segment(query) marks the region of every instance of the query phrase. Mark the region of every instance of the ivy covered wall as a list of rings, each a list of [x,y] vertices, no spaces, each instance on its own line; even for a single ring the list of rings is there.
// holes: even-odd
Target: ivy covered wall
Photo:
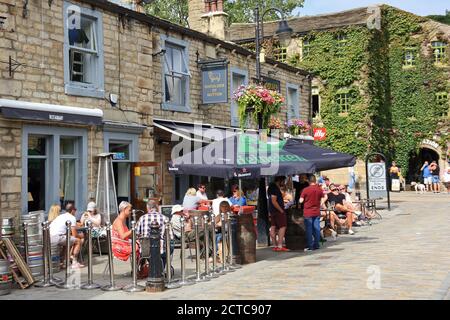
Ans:
[[[382,6],[382,30],[368,29],[366,25],[350,26],[333,30],[311,31],[302,39],[309,41],[309,54],[301,59],[299,54],[289,57],[290,63],[313,72],[319,78],[321,103],[320,118],[315,120],[315,125],[327,127],[327,139],[319,144],[341,151],[351,153],[362,159],[368,151],[382,151],[392,160],[396,160],[406,174],[410,157],[418,151],[419,144],[424,138],[432,139],[435,134],[442,131],[439,141],[445,152],[448,140],[449,119],[441,116],[448,108],[448,104],[439,107],[436,101],[436,93],[443,92],[450,93],[448,50],[447,59],[440,65],[435,65],[431,42],[441,39],[448,43],[447,35],[432,34],[424,28],[425,19],[389,6]],[[406,48],[417,48],[414,54],[414,65],[405,67],[405,52]],[[349,106],[348,112],[343,113],[339,96],[345,91]]]

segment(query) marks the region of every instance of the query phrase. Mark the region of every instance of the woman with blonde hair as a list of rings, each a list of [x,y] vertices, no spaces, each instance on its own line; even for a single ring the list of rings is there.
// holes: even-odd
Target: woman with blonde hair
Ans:
[[[243,196],[243,193],[238,189],[234,189],[233,191],[233,195],[229,199],[233,206],[244,206],[247,204],[245,196]]]
[[[183,209],[192,210],[196,210],[198,207],[202,199],[195,194],[197,194],[197,190],[194,188],[189,188],[187,191],[183,200],[183,204],[181,205],[185,208]]]
[[[61,210],[61,206],[57,204],[55,204],[50,207],[50,208],[48,216],[48,222],[50,222],[50,223],[54,220],[60,215]]]

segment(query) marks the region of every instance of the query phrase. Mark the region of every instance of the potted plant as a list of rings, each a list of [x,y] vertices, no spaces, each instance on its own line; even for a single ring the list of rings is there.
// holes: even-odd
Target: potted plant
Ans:
[[[308,123],[300,119],[292,119],[288,121],[287,121],[286,125],[287,129],[287,133],[288,131],[292,136],[296,136],[307,133],[310,131],[311,127]]]
[[[262,118],[262,128],[268,128],[270,117],[278,112],[284,102],[284,98],[277,92],[266,88],[260,85],[251,84],[246,86],[243,85],[238,88],[234,93],[233,99],[237,102],[240,121],[240,126],[243,128],[246,124],[248,119],[251,118],[256,123],[258,123],[258,114],[261,114]]]

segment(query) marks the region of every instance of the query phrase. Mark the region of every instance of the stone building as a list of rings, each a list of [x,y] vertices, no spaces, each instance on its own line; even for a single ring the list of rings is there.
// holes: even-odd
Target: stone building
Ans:
[[[407,181],[418,180],[423,161],[438,160],[442,171],[449,166],[449,134],[450,61],[449,56],[450,26],[385,5],[377,5],[335,13],[293,18],[287,21],[295,34],[288,47],[282,47],[273,38],[278,22],[268,22],[264,24],[264,44],[266,55],[310,71],[315,75],[312,85],[312,109],[315,125],[327,127],[327,139],[323,144],[337,150],[355,154],[362,160],[368,151],[383,151],[390,160],[397,160],[404,172],[408,172]],[[229,40],[252,50],[254,46],[253,24],[232,24],[228,31]],[[348,182],[348,174],[346,169],[332,176],[342,183]],[[363,161],[359,161],[358,171],[362,180],[365,171]]]
[[[197,137],[193,131],[193,122],[202,122],[202,130],[214,127],[224,130],[238,127],[237,106],[231,99],[233,90],[241,84],[250,82],[255,75],[255,58],[252,52],[240,46],[201,32],[185,28],[143,13],[137,3],[104,0],[30,1],[0,0],[0,192],[1,212],[4,217],[15,216],[37,210],[48,210],[51,205],[74,201],[80,212],[84,210],[88,200],[96,196],[98,154],[105,152],[115,153],[114,163],[115,179],[118,199],[134,201],[151,196],[151,189],[161,196],[163,204],[181,200],[187,187],[195,185],[199,178],[170,176],[166,168],[173,144],[172,137],[181,135],[189,139],[202,142],[202,134]],[[280,91],[287,95],[289,110],[284,106],[279,118],[295,117],[310,118],[310,80],[307,71],[268,59],[262,67],[262,73],[276,82]],[[213,62],[226,66],[224,102],[205,105],[202,97],[202,67]]]

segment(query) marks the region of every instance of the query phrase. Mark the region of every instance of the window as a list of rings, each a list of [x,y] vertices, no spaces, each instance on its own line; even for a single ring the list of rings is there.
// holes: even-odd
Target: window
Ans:
[[[449,100],[448,95],[446,92],[436,93],[436,102],[438,106],[440,111],[440,115],[443,117],[447,117],[447,116],[449,112]]]
[[[432,42],[432,47],[435,63],[444,63],[446,55],[446,50],[447,44],[444,42],[439,41],[436,41]]]
[[[78,147],[77,138],[69,137],[61,137],[60,142],[60,185],[60,203],[63,208],[67,203],[76,201],[76,182],[78,151]]]
[[[48,161],[48,138],[44,136],[30,135],[28,139],[28,149],[27,156],[28,154],[27,173],[28,179],[27,188],[28,210],[31,211],[46,210],[46,169]]]
[[[22,213],[25,214],[31,211],[43,210],[47,212],[52,204],[57,204],[64,206],[69,202],[74,202],[76,206],[82,207],[86,204],[87,192],[87,131],[82,129],[71,129],[34,126],[24,126],[22,138],[22,167],[26,168],[22,176],[22,185],[27,187],[22,188]]]
[[[67,1],[64,6],[64,14],[66,23],[64,23],[65,37],[64,42],[64,62],[65,88],[66,94],[102,98],[104,97],[104,75],[102,17],[100,12],[70,4]]]
[[[403,66],[406,67],[410,67],[415,66],[416,63],[417,49],[416,47],[408,47],[405,49],[404,56],[404,61]]]
[[[285,47],[277,46],[279,47],[274,47],[273,55],[275,60],[281,62],[285,63],[287,59],[287,48]]]
[[[350,104],[349,100],[350,96],[349,92],[344,92],[340,91],[336,96],[336,103],[338,107],[339,113],[348,113],[350,109]]]
[[[247,71],[235,68],[231,68],[231,75],[232,73],[231,82],[231,92],[230,96],[233,96],[233,94],[237,89],[239,86],[248,84],[248,75]],[[231,101],[231,126],[235,127],[239,127],[239,123],[238,106],[235,100],[233,98]]]
[[[304,59],[308,57],[310,53],[310,40],[306,39],[305,38],[302,42],[302,59]]]
[[[288,112],[287,116],[288,120],[295,118],[299,118],[300,117],[299,106],[299,101],[298,86],[293,84],[292,84],[287,83],[287,104]]]
[[[346,34],[340,33],[339,33],[336,38],[337,40],[337,46],[341,48],[341,47],[345,47],[347,45],[348,39]]]
[[[188,60],[188,51],[187,42],[176,39],[163,37],[165,53],[163,57],[163,89],[164,93],[163,97],[163,109],[175,111],[190,112],[189,101],[189,78],[190,76]]]

